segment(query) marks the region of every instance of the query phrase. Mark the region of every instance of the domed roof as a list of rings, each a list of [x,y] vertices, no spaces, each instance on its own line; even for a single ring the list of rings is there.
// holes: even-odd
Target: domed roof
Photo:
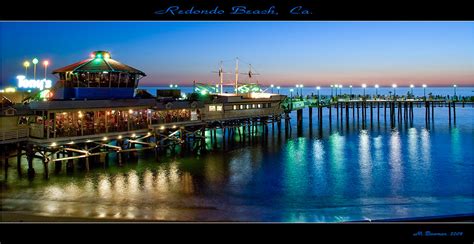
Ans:
[[[91,58],[54,70],[52,73],[54,74],[58,73],[71,72],[120,72],[135,74],[138,74],[143,76],[147,76],[144,72],[129,66],[121,63],[111,58],[110,52],[105,51],[96,51],[91,54]]]

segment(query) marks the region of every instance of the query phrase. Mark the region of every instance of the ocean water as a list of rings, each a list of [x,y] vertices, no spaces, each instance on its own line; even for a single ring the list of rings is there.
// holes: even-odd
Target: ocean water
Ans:
[[[262,127],[257,131],[250,141],[240,142],[237,134],[223,145],[221,132],[217,131],[217,142],[207,139],[207,151],[199,154],[179,150],[162,153],[156,159],[153,153],[140,152],[137,160],[125,160],[123,167],[116,164],[115,155],[111,155],[107,165],[96,164],[89,173],[76,169],[71,175],[65,172],[55,173],[53,164],[49,167],[50,178],[44,180],[42,162],[35,159],[36,177],[31,180],[26,177],[27,165],[25,159],[22,165],[22,177],[17,172],[15,159],[10,160],[9,170],[1,169],[1,210],[44,216],[77,217],[95,219],[156,221],[233,221],[330,222],[406,218],[474,213],[473,177],[474,171],[474,109],[471,105],[457,106],[457,123],[448,123],[447,108],[436,107],[434,121],[426,125],[424,117],[424,108],[415,108],[413,125],[403,123],[393,128],[385,122],[382,111],[379,124],[376,119],[364,129],[351,119],[347,125],[345,121],[341,124],[334,112],[331,125],[325,109],[322,128],[318,124],[316,110],[313,111],[313,124],[309,125],[308,112],[304,110],[303,131],[298,135],[295,121],[296,113],[292,114],[291,133],[285,135],[284,122],[279,132],[276,126],[268,125],[268,134],[262,134]]]

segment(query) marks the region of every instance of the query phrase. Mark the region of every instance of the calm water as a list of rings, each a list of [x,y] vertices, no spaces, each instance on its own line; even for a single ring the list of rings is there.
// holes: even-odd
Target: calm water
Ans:
[[[106,168],[98,165],[88,174],[77,169],[71,176],[64,173],[54,174],[54,165],[50,167],[50,178],[46,180],[42,178],[43,169],[40,160],[33,162],[38,175],[32,180],[17,175],[15,159],[11,159],[9,171],[1,170],[1,206],[3,211],[12,211],[47,216],[60,216],[113,219],[209,221],[218,220],[243,221],[321,221],[326,222],[371,219],[385,219],[470,213],[474,213],[473,177],[474,167],[474,143],[473,123],[474,109],[470,107],[457,107],[457,125],[449,125],[447,119],[447,108],[435,108],[435,122],[427,128],[424,121],[424,110],[416,109],[413,127],[403,125],[393,129],[382,122],[364,131],[351,121],[348,128],[337,123],[335,112],[331,129],[328,124],[327,113],[324,119],[322,133],[319,133],[316,113],[314,110],[313,129],[309,130],[306,109],[303,134],[298,137],[295,120],[292,124],[292,133],[286,138],[283,127],[280,134],[269,125],[268,136],[264,137],[260,133],[249,142],[239,143],[237,135],[235,143],[228,143],[224,149],[218,132],[216,147],[209,141],[207,153],[192,155],[182,152],[168,152],[156,159],[148,153],[140,153],[138,163],[130,160],[122,167],[117,166],[112,155]],[[24,176],[28,166],[23,162]]]

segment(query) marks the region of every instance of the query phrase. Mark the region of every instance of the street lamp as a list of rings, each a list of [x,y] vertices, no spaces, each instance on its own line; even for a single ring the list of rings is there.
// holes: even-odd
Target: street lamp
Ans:
[[[299,91],[298,87],[299,89],[299,84],[297,84],[296,87],[296,94],[297,92],[296,96],[298,96]]]
[[[412,83],[410,86],[410,90],[411,96],[414,96],[413,91],[414,86]]]
[[[397,86],[398,85],[394,84],[391,86],[393,87],[394,97],[396,96],[396,90]]]
[[[273,95],[273,90],[274,86],[272,83],[270,87],[271,87],[271,92]]]
[[[457,85],[455,85],[457,84],[453,85],[454,91],[454,97],[456,97],[456,91]]]
[[[318,92],[318,107],[320,104],[320,86],[317,86],[316,88]]]
[[[301,91],[300,95],[301,94],[302,97],[303,95],[303,86],[304,88],[303,84],[300,84]]]
[[[350,87],[350,97],[352,97],[352,85],[348,86]]]
[[[36,58],[35,57],[32,61],[34,65],[34,80],[36,80],[36,64],[40,61]]]
[[[278,94],[280,94],[280,88],[282,87],[278,86],[277,87]]]
[[[44,75],[46,81],[47,75],[47,68],[49,64],[49,61],[45,60],[44,62],[43,60],[44,69],[45,67],[44,72],[45,70]]]
[[[376,97],[378,97],[378,90],[379,86],[377,83],[375,86],[376,93]]]
[[[424,97],[426,100],[426,89],[427,85],[425,84],[422,85],[424,93]]]
[[[333,85],[330,85],[331,89],[331,99],[333,96]]]
[[[363,95],[365,98],[366,86],[367,88],[366,84],[362,84],[363,90]]]
[[[27,78],[27,73],[29,65],[30,67],[30,62],[28,61],[24,61],[23,65],[25,68],[25,78]]]
[[[293,89],[290,89],[290,97],[293,98]]]

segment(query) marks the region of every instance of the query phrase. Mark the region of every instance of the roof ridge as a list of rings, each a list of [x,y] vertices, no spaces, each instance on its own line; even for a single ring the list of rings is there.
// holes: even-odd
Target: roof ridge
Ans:
[[[74,72],[78,69],[86,65],[87,64],[88,64],[94,60],[92,57],[91,59],[87,61],[73,69]]]
[[[106,64],[111,70],[113,72],[116,70],[113,68],[112,67],[107,61],[108,60],[104,59],[103,60]],[[109,59],[111,59],[110,57]]]

